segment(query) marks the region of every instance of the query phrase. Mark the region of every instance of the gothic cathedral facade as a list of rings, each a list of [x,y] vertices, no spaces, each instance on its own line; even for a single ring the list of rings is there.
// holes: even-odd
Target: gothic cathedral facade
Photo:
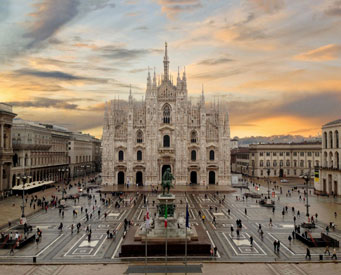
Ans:
[[[215,184],[220,185],[229,185],[231,181],[230,166],[230,132],[229,119],[226,104],[219,102],[219,104],[206,104],[203,90],[199,102],[193,103],[188,97],[186,74],[184,70],[182,79],[178,71],[177,82],[175,86],[169,74],[169,62],[166,43],[164,61],[164,73],[158,81],[155,72],[152,80],[148,71],[145,99],[141,101],[135,101],[130,93],[128,101],[120,100],[112,100],[106,103],[105,110],[102,143],[102,183],[111,185],[122,184],[155,185],[160,183],[165,169],[170,168],[175,179],[173,184],[178,185],[196,184],[201,185]]]

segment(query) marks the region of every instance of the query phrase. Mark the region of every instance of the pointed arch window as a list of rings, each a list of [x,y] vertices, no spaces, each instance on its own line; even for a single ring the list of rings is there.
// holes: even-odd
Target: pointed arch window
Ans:
[[[169,105],[167,103],[163,108],[163,123],[169,124],[171,120],[171,109]]]
[[[140,129],[139,131],[138,129],[136,137],[136,142],[139,143],[143,143],[143,133]]]
[[[138,150],[137,153],[137,161],[142,161],[142,151]]]
[[[121,149],[118,153],[118,157],[119,161],[124,161],[124,153]]]
[[[191,152],[191,159],[192,161],[196,161],[196,152],[197,151],[193,150]]]
[[[191,134],[191,143],[196,143],[197,141],[197,132],[196,131],[192,131]]]
[[[167,148],[170,147],[170,139],[169,135],[165,135],[163,138],[163,147]]]
[[[215,158],[215,154],[214,150],[210,150],[209,154],[209,158],[212,162]]]

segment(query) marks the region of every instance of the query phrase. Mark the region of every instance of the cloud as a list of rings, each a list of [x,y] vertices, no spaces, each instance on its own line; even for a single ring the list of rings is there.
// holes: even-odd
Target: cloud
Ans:
[[[206,59],[202,60],[197,63],[199,65],[219,65],[229,63],[235,60],[229,58],[223,57],[220,58],[214,58]]]
[[[249,2],[256,7],[266,13],[274,13],[282,9],[285,5],[284,0],[248,0],[248,2]]]
[[[71,104],[67,102],[71,100],[64,100],[54,99],[48,98],[36,97],[32,100],[28,101],[16,101],[8,102],[8,104],[10,104],[16,107],[24,107],[29,108],[27,107],[40,108],[50,108],[63,109],[74,110],[78,109],[78,105],[76,104]]]
[[[338,1],[334,1],[334,3],[328,7],[329,8],[325,10],[325,12],[326,14],[332,16],[341,16],[341,0],[336,0]]]
[[[59,71],[45,71],[32,69],[25,68],[21,69],[15,70],[13,74],[16,76],[29,76],[45,79],[54,79],[62,81],[89,81],[94,82],[105,83],[109,81],[110,80],[104,79],[96,78],[80,76],[74,75],[72,74]]]
[[[161,7],[161,11],[166,14],[168,18],[173,18],[179,14],[179,13],[186,12],[190,12],[202,7],[201,0],[156,0],[157,2]]]
[[[107,46],[99,47],[95,49],[95,50],[100,52],[103,57],[116,60],[127,61],[134,59],[135,60],[144,56],[152,53],[156,53],[158,54],[163,52],[163,50],[161,49],[130,49],[124,48],[120,46],[110,45]]]
[[[80,0],[44,0],[40,2],[35,3],[36,11],[31,14],[33,21],[29,26],[29,31],[24,34],[23,37],[31,39],[31,42],[26,45],[27,48],[31,48],[53,36],[62,26],[69,22],[78,14],[79,10]]]
[[[9,6],[10,8],[10,0],[3,0],[1,1],[0,10],[0,22],[3,21],[9,17],[10,11]]]
[[[274,99],[257,99],[248,101],[242,100],[235,100],[227,103],[230,114],[230,117],[234,117],[236,124],[245,124],[254,122],[256,120],[271,118],[290,116],[302,119],[323,119],[328,120],[339,116],[339,106],[341,106],[341,94],[335,92],[323,91],[320,93],[315,93],[305,92],[297,93],[294,97],[291,92],[286,92]]]
[[[332,44],[328,44],[319,48],[300,54],[294,57],[294,58],[298,60],[309,61],[325,61],[334,60],[338,58],[341,54],[341,45]]]

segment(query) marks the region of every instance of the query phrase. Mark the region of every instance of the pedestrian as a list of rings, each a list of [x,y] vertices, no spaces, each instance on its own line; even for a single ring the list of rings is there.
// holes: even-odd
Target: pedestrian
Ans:
[[[335,220],[337,217],[337,212],[334,212]]]
[[[254,237],[250,236],[250,246],[253,247],[253,238]]]
[[[308,247],[306,250],[306,254],[305,259],[309,258],[310,261],[311,259],[311,255],[310,250]]]
[[[296,224],[296,216],[294,216],[293,219],[294,220],[294,224]]]
[[[261,224],[259,224],[258,231],[259,233],[262,229],[262,228]]]
[[[245,215],[247,215],[247,210],[246,207],[244,213],[245,211]]]
[[[270,226],[274,225],[272,223],[272,218],[270,218],[269,222],[269,226]]]
[[[329,226],[326,226],[326,233],[328,236],[329,230]]]
[[[273,244],[274,248],[275,253],[277,250],[277,240],[274,240]]]
[[[280,250],[280,241],[278,239],[277,244],[277,252],[281,251]]]
[[[72,223],[71,228],[71,234],[73,234],[74,225]]]
[[[239,236],[240,232],[238,227],[236,231],[237,235],[238,240],[239,238]]]
[[[234,229],[233,224],[231,224],[231,234],[232,238],[233,236]]]
[[[292,239],[291,235],[288,236],[289,244],[290,245],[291,245],[291,241]]]
[[[274,215],[275,211],[275,207],[272,207],[272,212]]]
[[[260,235],[262,242],[263,240],[264,233],[263,230],[261,230]]]
[[[203,215],[202,217],[202,221],[204,224],[205,220],[205,215]]]
[[[337,260],[336,250],[334,247],[333,252],[331,259],[333,259]]]
[[[329,257],[330,256],[330,252],[328,244],[325,248],[324,255],[328,253]]]

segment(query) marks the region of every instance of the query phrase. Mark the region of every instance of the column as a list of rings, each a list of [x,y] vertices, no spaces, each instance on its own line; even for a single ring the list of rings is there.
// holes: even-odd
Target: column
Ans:
[[[0,124],[0,129],[1,127],[0,131],[1,135],[0,141],[1,140],[0,148],[4,148],[4,124]]]
[[[12,135],[11,130],[12,132],[12,126],[10,126],[9,129],[9,138],[10,140],[9,145],[10,147],[8,148],[12,149]]]
[[[2,193],[3,189],[3,166],[1,163],[0,168],[0,190]]]

